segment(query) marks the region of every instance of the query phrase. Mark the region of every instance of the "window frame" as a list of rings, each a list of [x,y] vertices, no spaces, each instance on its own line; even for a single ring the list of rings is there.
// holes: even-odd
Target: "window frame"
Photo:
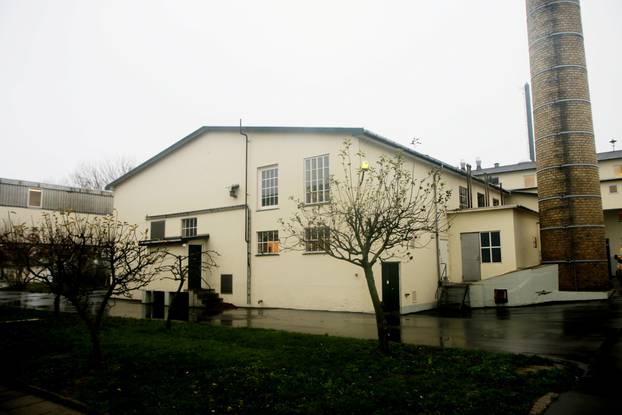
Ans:
[[[233,275],[231,274],[220,274],[220,294],[224,294],[231,295],[233,294]],[[228,286],[229,289],[225,291],[223,288],[224,284],[223,283],[223,278],[228,278],[226,277],[230,278],[229,287]]]
[[[149,236],[150,240],[161,240],[165,239],[166,231],[166,220],[159,220],[155,221],[150,221]],[[162,237],[160,238],[155,238],[153,234],[153,228],[154,224],[160,224],[158,223],[162,223]]]
[[[483,207],[487,207],[486,199],[486,195],[483,193],[477,192],[477,198],[478,208]],[[482,203],[480,205],[480,198]],[[481,195],[481,199],[480,197]]]
[[[500,231],[487,231],[479,232],[480,238],[480,256],[482,264],[487,263],[493,264],[494,263],[502,263],[503,258],[502,253],[501,238]],[[493,245],[493,234],[498,234],[498,245]],[[483,235],[487,234],[488,241],[488,245],[484,246],[484,239]],[[495,260],[494,254],[495,250],[498,250],[498,260]],[[485,260],[484,252],[486,251],[488,252],[488,260]]]
[[[532,188],[537,187],[537,179],[536,174],[525,174],[527,175],[523,175],[524,188]],[[529,182],[532,182],[530,186]]]
[[[38,188],[30,188],[28,189],[27,200],[27,207],[30,208],[42,208],[43,204],[43,194],[42,189]],[[39,195],[39,204],[37,205],[31,203],[31,194],[34,193],[38,193]]]
[[[268,230],[266,231],[257,231],[257,255],[261,256],[280,255],[280,241],[278,233],[278,230]],[[276,251],[271,251],[271,246],[273,247],[276,241]],[[264,235],[266,238],[264,239]]]
[[[611,184],[608,186],[609,190],[609,194],[617,194],[618,192],[618,185],[616,184]]]
[[[303,189],[305,205],[313,205],[327,203],[330,201],[330,156],[328,153],[315,156],[304,158],[303,163]],[[321,170],[323,185],[322,190],[317,190],[313,191],[313,160],[320,160],[322,160],[322,168]],[[316,189],[319,189],[319,183],[320,179],[318,176],[316,185]],[[316,201],[312,201],[314,192],[317,196]],[[309,174],[307,174],[307,162],[309,162]],[[321,171],[317,167],[317,161],[316,162],[316,172]],[[322,196],[320,201],[320,195]],[[310,190],[308,191],[308,186]]]
[[[495,206],[500,206],[500,200],[496,198],[493,198],[492,200],[492,204],[493,208]]]
[[[258,210],[262,210],[279,209],[279,164],[273,164],[267,166],[259,167],[257,170],[257,198]],[[274,204],[264,205],[264,198],[263,194],[264,188],[264,183],[263,172],[269,171],[276,170],[276,176],[268,179],[267,180],[275,179],[275,186],[270,187],[266,188],[269,189],[276,188],[276,193],[273,197],[276,203]],[[270,197],[266,198],[270,200]]]
[[[304,252],[309,254],[316,253],[326,253],[327,249],[330,239],[330,228],[326,226],[317,226],[315,227],[310,227],[304,228],[304,239],[305,247]]]
[[[463,186],[459,186],[459,190],[458,194],[459,198],[459,209],[467,209],[468,207],[468,188]],[[463,200],[464,198],[464,202],[463,204]]]
[[[187,218],[181,218],[181,237],[184,238],[196,237],[197,235],[198,222],[197,217],[191,217]],[[190,226],[187,225],[188,222],[190,222]]]

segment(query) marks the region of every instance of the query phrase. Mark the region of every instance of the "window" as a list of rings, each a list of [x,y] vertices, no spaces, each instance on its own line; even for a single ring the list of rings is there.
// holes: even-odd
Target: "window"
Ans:
[[[38,208],[42,207],[42,193],[40,189],[29,189],[28,194],[28,207],[38,207]]]
[[[500,204],[500,203],[499,199],[495,198],[492,199],[493,205],[494,206],[499,206]]]
[[[161,221],[157,221],[151,222],[150,233],[150,238],[153,240],[160,240],[164,239],[165,235],[165,221],[163,220]]]
[[[311,228],[305,228],[305,252],[325,252],[328,247],[330,231],[329,227],[315,227]]]
[[[271,166],[259,169],[259,174],[260,202],[260,207],[262,208],[278,206],[278,166]]]
[[[489,183],[495,185],[499,185],[499,177],[495,176],[489,178]]]
[[[615,185],[610,185],[609,188],[609,193],[618,193],[618,190],[617,185],[613,184]]]
[[[329,155],[323,155],[321,156],[306,158],[304,162],[305,198],[305,203],[309,204],[327,202],[329,199]]]
[[[524,180],[524,186],[525,188],[529,188],[536,187],[536,178],[534,174],[529,174],[531,175],[527,175],[523,176]]]
[[[260,255],[265,254],[278,254],[280,249],[279,242],[278,231],[274,230],[272,231],[262,231],[257,233],[258,239],[257,253]]]
[[[221,274],[221,278],[220,291],[221,294],[233,294],[232,279],[232,275],[230,274]]]
[[[182,219],[181,234],[182,237],[193,237],[197,235],[197,218],[185,218],[187,219]]]
[[[481,193],[478,192],[477,195],[477,199],[478,207],[485,207],[486,205],[485,195]]]
[[[493,231],[491,232],[481,232],[480,235],[481,253],[481,257],[482,263],[501,263],[500,231]]]
[[[619,177],[622,177],[622,165],[615,165],[614,168],[614,174]]]
[[[468,201],[467,188],[460,186],[459,189],[459,208],[461,209],[468,208]]]

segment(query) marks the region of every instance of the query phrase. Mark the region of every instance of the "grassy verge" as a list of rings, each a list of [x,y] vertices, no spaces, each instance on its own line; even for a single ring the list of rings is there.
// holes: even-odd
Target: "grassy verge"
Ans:
[[[547,392],[569,389],[578,371],[571,367],[554,367],[533,372],[519,369],[536,365],[547,366],[551,363],[538,357],[400,345],[395,345],[392,356],[381,356],[375,350],[375,342],[326,336],[305,335],[266,330],[219,327],[177,322],[170,333],[163,330],[163,322],[114,318],[107,320],[103,335],[107,366],[96,373],[88,368],[89,345],[86,333],[75,316],[63,315],[57,318],[48,313],[0,308],[0,321],[38,317],[42,320],[0,324],[0,376],[36,385],[84,402],[95,410],[115,414],[145,413],[182,414],[227,413],[310,413],[526,414],[536,398]]]

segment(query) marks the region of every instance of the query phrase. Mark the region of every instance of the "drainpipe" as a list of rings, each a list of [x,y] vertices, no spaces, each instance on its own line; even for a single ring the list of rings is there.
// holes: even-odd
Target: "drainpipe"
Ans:
[[[440,178],[440,174],[444,166],[441,165],[440,171],[435,172],[434,180],[435,179],[433,190],[434,190],[434,199],[435,221],[435,234],[436,256],[436,262],[438,285],[440,286],[442,283],[442,278],[440,266],[440,253],[439,230],[438,203],[437,200],[437,183]]]
[[[249,142],[248,135],[242,130],[242,120],[240,120],[239,134],[245,137],[245,185],[244,189],[245,193],[245,218],[244,216],[245,224],[244,237],[246,244],[246,262],[247,296],[247,305],[251,305],[251,257],[250,234],[250,213],[248,203],[248,146]]]

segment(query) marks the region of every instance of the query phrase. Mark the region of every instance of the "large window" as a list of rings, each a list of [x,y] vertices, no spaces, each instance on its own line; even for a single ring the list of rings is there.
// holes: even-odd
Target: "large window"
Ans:
[[[309,204],[327,202],[329,199],[329,155],[323,155],[305,159],[304,162],[305,196],[305,203]]]
[[[327,250],[329,241],[330,233],[330,229],[327,227],[314,227],[310,228],[305,228],[305,252],[324,252]]]
[[[197,218],[185,218],[187,219],[182,219],[181,236],[184,237],[193,237],[197,235]]]
[[[271,254],[278,254],[280,249],[279,244],[279,238],[277,229],[272,231],[262,231],[257,233],[258,239],[257,253],[260,255]]]
[[[259,171],[260,203],[260,208],[274,207],[278,207],[278,166],[270,166],[268,167],[260,168]]]
[[[468,193],[467,188],[465,187],[460,186],[459,189],[459,208],[461,209],[468,208]]]
[[[492,231],[490,232],[480,232],[481,254],[481,259],[482,263],[501,263],[501,256],[500,231]]]
[[[478,191],[477,195],[477,199],[478,207],[486,207],[486,205],[485,194],[479,193]]]

